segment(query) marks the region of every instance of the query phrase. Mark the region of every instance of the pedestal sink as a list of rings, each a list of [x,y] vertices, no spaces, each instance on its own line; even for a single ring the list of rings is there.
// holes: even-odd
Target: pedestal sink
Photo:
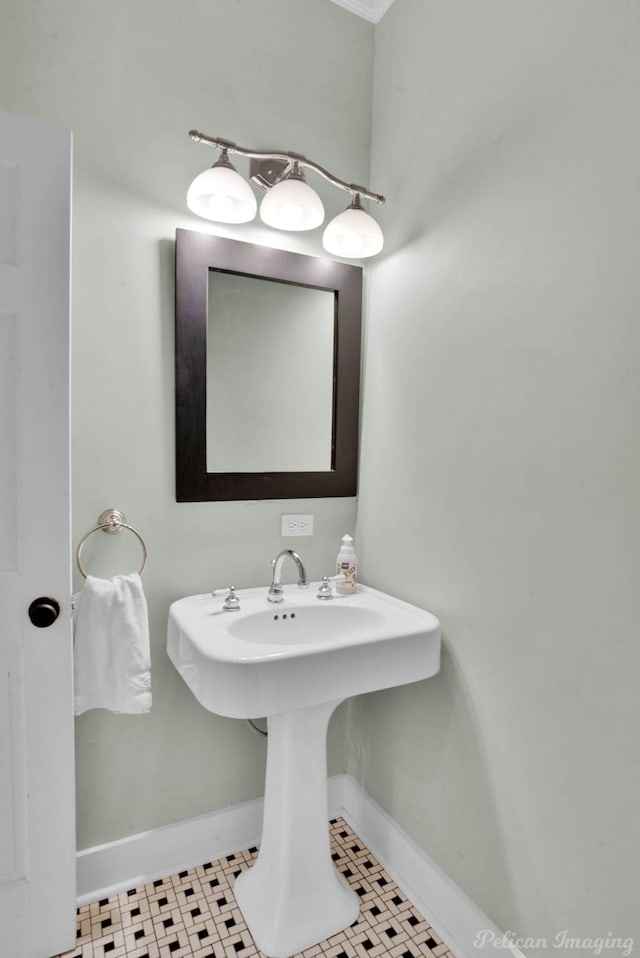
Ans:
[[[286,586],[284,603],[268,604],[266,587],[239,591],[240,610],[223,612],[222,597],[195,595],[174,602],[169,611],[167,648],[170,659],[200,703],[207,709],[224,716],[239,718],[267,717],[269,732],[262,841],[256,865],[239,875],[233,891],[258,948],[272,958],[287,958],[351,925],[358,917],[358,898],[335,868],[330,855],[326,774],[326,730],[333,710],[347,697],[425,679],[439,672],[440,630],[438,619],[429,612],[362,585],[355,594],[323,601],[316,598],[316,590]]]

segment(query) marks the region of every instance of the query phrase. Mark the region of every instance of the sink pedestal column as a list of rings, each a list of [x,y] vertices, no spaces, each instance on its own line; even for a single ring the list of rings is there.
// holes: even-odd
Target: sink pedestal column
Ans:
[[[234,888],[236,899],[258,948],[272,958],[286,958],[327,938],[352,924],[359,915],[359,899],[336,869],[331,858],[328,819],[326,735],[329,720],[339,701],[268,717],[268,749],[262,841],[256,863],[238,876]]]

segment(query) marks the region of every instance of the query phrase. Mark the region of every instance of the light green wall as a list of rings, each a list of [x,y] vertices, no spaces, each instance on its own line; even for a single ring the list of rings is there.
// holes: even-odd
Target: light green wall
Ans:
[[[333,4],[316,0],[182,0],[115,2],[4,0],[0,33],[0,107],[71,126],[75,140],[73,376],[74,542],[110,504],[122,508],[146,537],[150,560],[145,578],[153,635],[154,707],[150,716],[127,718],[91,713],[78,720],[79,848],[255,797],[262,790],[265,745],[245,724],[212,716],[199,707],[163,655],[166,612],[172,598],[232,581],[238,586],[264,581],[277,548],[280,511],[315,511],[317,533],[301,550],[314,577],[334,561],[336,540],[355,523],[354,500],[177,505],[173,493],[173,239],[175,227],[208,228],[184,212],[185,185],[214,155],[186,139],[191,126],[244,142],[301,150],[349,179],[364,180],[390,197],[380,215],[387,237],[386,254],[372,265],[368,290],[362,480],[357,531],[363,578],[439,613],[445,632],[442,673],[425,683],[364,698],[338,713],[330,741],[331,770],[347,767],[497,924],[526,935],[630,933],[637,902],[638,685],[638,352],[638,102],[638,3],[558,0],[397,0],[376,29],[372,171],[368,171],[374,27]],[[116,537],[86,548],[86,564],[100,575],[102,557],[132,566],[138,553]],[[229,229],[226,235],[273,241],[268,230]],[[289,247],[317,253],[317,239],[288,238]]]
[[[369,273],[362,467],[357,535],[365,580],[433,610],[444,623],[443,673],[423,684],[359,699],[351,732],[349,768],[366,788],[495,922],[522,935],[635,935],[638,942],[640,588],[640,321],[639,3],[586,0],[396,1],[377,28],[371,181],[390,198],[381,216],[388,245]]]
[[[150,559],[144,582],[150,609],[154,706],[149,716],[126,717],[91,711],[77,721],[78,845],[82,848],[249,799],[263,792],[265,745],[246,724],[208,714],[195,701],[170,664],[164,650],[168,604],[177,597],[233,583],[238,587],[268,583],[271,559],[283,545],[299,547],[311,577],[318,579],[332,570],[341,535],[355,527],[355,499],[176,504],[174,491],[173,336],[173,241],[177,227],[209,230],[209,225],[187,213],[184,194],[192,177],[215,160],[217,153],[187,139],[193,127],[246,144],[303,152],[350,181],[367,181],[369,165],[373,26],[331,3],[314,0],[116,0],[107,4],[91,0],[4,0],[0,17],[0,108],[72,127],[74,138],[73,315],[73,542],[77,542],[107,506],[119,507],[144,536]],[[135,539],[93,536],[83,551],[84,566],[97,575],[134,569],[139,557]],[[229,228],[225,235],[321,254],[319,234],[300,238],[257,227]],[[279,517],[284,510],[315,513],[313,539],[280,540]],[[330,744],[330,770],[343,769],[343,709],[333,721]],[[347,204],[345,197],[317,182],[332,216]]]

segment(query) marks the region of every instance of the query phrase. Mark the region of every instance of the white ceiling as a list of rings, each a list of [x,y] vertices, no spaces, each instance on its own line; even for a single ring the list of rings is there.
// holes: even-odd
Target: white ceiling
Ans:
[[[393,2],[393,0],[331,0],[346,9],[372,22],[377,23]]]

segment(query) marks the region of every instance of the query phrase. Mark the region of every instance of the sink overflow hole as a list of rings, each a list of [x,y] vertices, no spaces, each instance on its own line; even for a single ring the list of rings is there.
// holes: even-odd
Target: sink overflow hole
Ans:
[[[295,620],[296,614],[293,612],[289,614],[283,612],[282,617],[283,621],[287,619],[288,617]],[[273,619],[274,621],[278,621],[280,617],[278,614],[274,614]]]

